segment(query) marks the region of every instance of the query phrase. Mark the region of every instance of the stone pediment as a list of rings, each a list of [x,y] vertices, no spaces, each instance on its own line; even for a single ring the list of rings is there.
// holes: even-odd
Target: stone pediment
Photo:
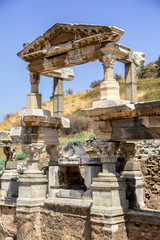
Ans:
[[[121,36],[123,35],[124,31],[118,28],[114,27],[107,26],[101,25],[76,24],[75,24],[58,23],[54,25],[42,35],[32,42],[24,44],[24,49],[18,53],[19,57],[28,62],[32,62],[36,59],[47,57],[47,58],[70,51],[73,49],[81,48],[85,46],[90,46],[99,43],[115,42],[119,41]]]

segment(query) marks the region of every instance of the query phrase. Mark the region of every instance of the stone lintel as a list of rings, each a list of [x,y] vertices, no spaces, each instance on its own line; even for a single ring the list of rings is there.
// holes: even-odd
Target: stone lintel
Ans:
[[[47,127],[64,128],[69,128],[70,124],[69,120],[66,118],[51,117],[45,116],[30,115],[26,115],[25,117],[24,115],[22,121],[24,126],[32,126]]]
[[[50,77],[55,78],[60,78],[67,81],[70,81],[74,79],[74,73],[72,69],[67,69],[63,68],[65,69],[59,69],[51,71],[46,71],[41,74],[41,75]]]

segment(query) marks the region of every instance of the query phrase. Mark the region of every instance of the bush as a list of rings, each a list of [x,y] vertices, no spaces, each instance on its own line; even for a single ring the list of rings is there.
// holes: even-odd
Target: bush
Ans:
[[[90,88],[94,88],[100,86],[100,83],[104,80],[94,80],[92,83],[91,81]]]
[[[120,81],[122,79],[122,75],[121,74],[117,74],[117,72],[114,76],[114,78],[116,81]]]
[[[63,129],[62,132],[67,135],[68,135],[72,134],[70,135],[81,133],[83,131],[87,131],[92,128],[93,124],[92,120],[90,118],[74,115],[67,115],[69,116],[65,116],[70,120],[70,128],[68,129]]]
[[[16,153],[15,160],[21,160],[26,158],[26,154],[23,152],[19,152],[17,155]]]
[[[156,62],[155,61],[157,73],[158,77],[160,77],[160,55],[158,59]]]
[[[158,77],[158,72],[156,68],[156,64],[152,63],[147,64],[149,65],[143,66],[138,70],[137,74],[139,79],[148,78],[154,78]]]
[[[66,95],[72,95],[74,93],[73,89],[70,88],[65,91]]]
[[[5,167],[6,157],[3,157],[0,161],[0,170],[4,169]]]

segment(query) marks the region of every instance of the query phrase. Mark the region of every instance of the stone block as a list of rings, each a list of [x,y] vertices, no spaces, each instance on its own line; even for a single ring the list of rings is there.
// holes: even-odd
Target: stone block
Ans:
[[[124,171],[140,171],[140,162],[126,162],[124,169]]]
[[[27,108],[30,109],[40,109],[41,107],[41,101],[42,95],[38,93],[29,93],[31,94],[27,94]]]
[[[18,184],[17,180],[18,178],[18,174],[16,170],[5,170],[1,178],[1,189],[6,191],[7,192],[7,196],[10,197],[17,197],[18,195]]]

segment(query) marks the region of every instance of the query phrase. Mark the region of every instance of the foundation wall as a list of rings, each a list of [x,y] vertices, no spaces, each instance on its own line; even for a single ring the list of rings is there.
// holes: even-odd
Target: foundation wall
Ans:
[[[152,209],[159,210],[160,210],[160,203],[159,205],[160,199],[160,141],[158,140],[149,140],[147,141],[141,141],[137,143],[137,147],[138,151],[137,152],[137,158],[140,162],[142,172],[143,176],[144,187],[145,201],[147,207]]]
[[[40,212],[35,212],[33,213],[17,213],[17,240],[41,240],[41,235],[40,218]]]
[[[126,224],[127,230],[128,240],[137,240],[141,239],[146,240],[159,240],[160,232],[160,212],[152,211],[142,211],[144,212],[131,211],[131,212],[127,214],[127,220]]]
[[[89,209],[87,208],[77,208],[69,206],[61,206],[53,205],[53,204],[49,206],[44,206],[41,213],[41,224],[42,240],[91,240],[91,230],[90,226]]]
[[[12,238],[16,239],[15,237],[17,232],[16,215],[16,209],[15,207],[5,206],[1,205],[0,208],[0,240],[5,240],[5,238],[10,237],[14,237]]]

